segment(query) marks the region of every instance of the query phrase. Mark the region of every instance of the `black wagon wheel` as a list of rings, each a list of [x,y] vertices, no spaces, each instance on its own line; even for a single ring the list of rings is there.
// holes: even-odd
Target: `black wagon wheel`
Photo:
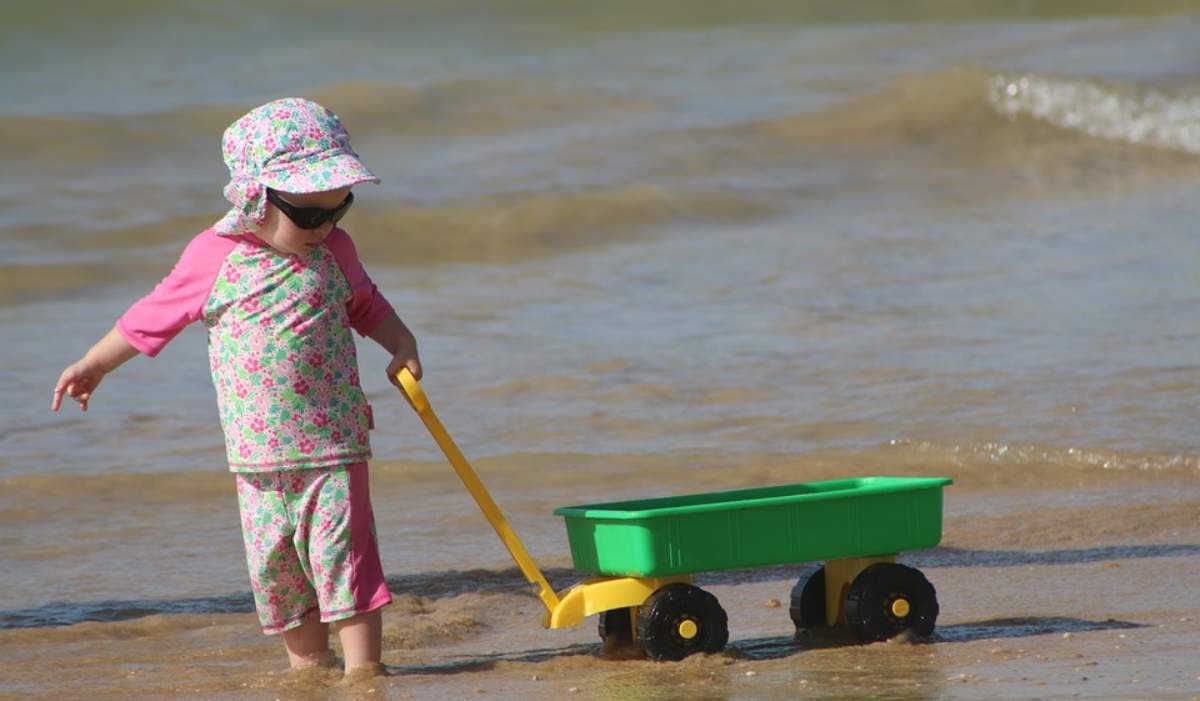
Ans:
[[[727,615],[714,595],[692,585],[675,583],[663,587],[650,596],[638,609],[637,622],[638,641],[647,657],[656,660],[679,660],[697,652],[715,653],[723,650],[728,640]]]
[[[850,585],[846,603],[846,617],[857,638],[864,642],[885,640],[907,630],[923,637],[932,635],[939,609],[935,589],[919,570],[899,564],[878,563],[863,570]]]
[[[601,612],[599,616],[598,631],[601,641],[605,643],[606,649],[612,646],[623,646],[633,643],[633,627],[631,611],[628,607]]]
[[[792,589],[791,596],[790,617],[798,630],[803,629],[823,628],[827,627],[825,592],[825,568],[821,567],[806,578],[800,579]]]

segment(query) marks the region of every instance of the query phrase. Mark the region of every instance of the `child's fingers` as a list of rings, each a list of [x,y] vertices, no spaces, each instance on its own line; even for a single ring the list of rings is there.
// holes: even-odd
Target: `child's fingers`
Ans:
[[[72,367],[64,370],[55,387],[51,410],[56,412],[60,410],[64,395],[76,401],[83,411],[87,411],[87,405],[96,384],[95,379],[87,374],[76,371]]]
[[[87,404],[91,394],[91,389],[87,383],[82,381],[74,381],[67,383],[65,389],[65,394],[70,397],[78,403],[83,411],[87,411]]]
[[[420,380],[422,376],[421,366],[419,360],[410,358],[402,362],[397,358],[392,361],[389,365],[387,371],[388,378],[391,383],[399,389],[404,389],[397,375],[404,369],[408,369],[415,379]]]
[[[60,408],[62,398],[64,395],[78,402],[79,400],[78,392],[79,388],[76,382],[70,381],[56,388],[54,402],[52,409],[56,411]]]
[[[60,408],[63,395],[68,392],[70,384],[71,372],[71,368],[66,368],[60,375],[55,385],[52,403],[51,410],[57,412]]]
[[[93,378],[89,377],[83,379],[77,389],[78,392],[77,399],[80,403],[83,410],[87,411],[87,405],[97,385]]]

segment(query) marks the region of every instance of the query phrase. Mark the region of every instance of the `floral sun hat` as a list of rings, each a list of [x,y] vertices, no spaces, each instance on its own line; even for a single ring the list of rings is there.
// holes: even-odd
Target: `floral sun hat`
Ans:
[[[266,211],[266,192],[268,188],[289,193],[321,192],[366,182],[378,183],[379,179],[363,164],[350,146],[348,132],[333,112],[313,101],[300,98],[283,98],[255,108],[229,126],[223,134],[223,153],[231,178],[223,190],[225,198],[234,206],[213,227],[219,235],[233,236],[256,231],[262,224]]]

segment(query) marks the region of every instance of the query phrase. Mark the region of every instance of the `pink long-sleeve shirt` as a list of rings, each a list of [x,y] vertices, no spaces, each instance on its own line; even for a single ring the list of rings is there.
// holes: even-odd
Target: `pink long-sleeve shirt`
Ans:
[[[253,235],[221,236],[209,229],[191,240],[172,271],[152,292],[134,304],[117,322],[117,330],[140,352],[154,357],[188,324],[201,320],[208,329],[210,364],[225,436],[230,470],[240,473],[338,465],[368,460],[371,411],[360,385],[352,329],[364,336],[394,310],[368,276],[346,231],[335,228],[319,248],[302,258],[277,252]]]

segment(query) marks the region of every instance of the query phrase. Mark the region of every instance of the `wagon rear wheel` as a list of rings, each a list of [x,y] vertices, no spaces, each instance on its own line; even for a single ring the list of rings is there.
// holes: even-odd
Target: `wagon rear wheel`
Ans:
[[[935,589],[920,571],[902,564],[880,563],[871,566],[861,572],[851,584],[846,600],[846,619],[860,641],[869,642],[888,639],[906,630],[923,637],[932,635],[939,609]]]
[[[633,643],[633,626],[630,608],[621,608],[602,612],[599,616],[598,629],[599,636],[606,649],[625,646]]]
[[[803,629],[823,628],[827,627],[825,592],[825,567],[820,567],[807,578],[799,580],[793,588],[791,594],[790,616],[798,630]]]
[[[678,583],[668,585],[656,591],[638,608],[637,623],[638,641],[647,657],[656,660],[679,660],[697,652],[714,653],[723,650],[728,640],[727,616],[716,597],[710,593],[692,585]]]

